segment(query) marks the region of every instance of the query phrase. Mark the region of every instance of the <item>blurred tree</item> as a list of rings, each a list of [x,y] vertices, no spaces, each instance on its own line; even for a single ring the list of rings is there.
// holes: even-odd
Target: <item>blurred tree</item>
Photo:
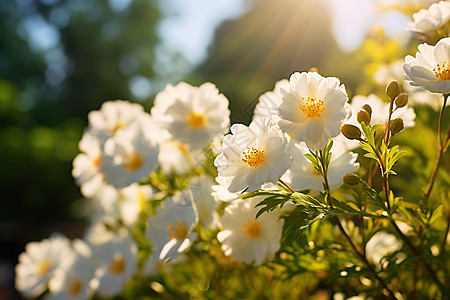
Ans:
[[[209,81],[215,83],[218,87],[231,101],[232,121],[249,123],[254,106],[260,94],[273,89],[275,82],[280,79],[287,78],[295,71],[307,71],[313,67],[317,67],[323,75],[331,76],[336,74],[326,74],[325,65],[326,55],[334,51],[340,52],[332,34],[331,14],[325,0],[311,1],[285,0],[281,1],[261,0],[254,3],[253,9],[239,19],[226,22],[218,30],[208,58],[192,75],[192,80],[198,83]]]
[[[79,189],[75,185],[71,176],[72,161],[78,152],[77,145],[85,125],[87,113],[94,109],[98,109],[103,101],[113,99],[135,99],[136,94],[146,101],[151,94],[139,93],[140,86],[132,86],[137,83],[149,86],[154,73],[153,69],[154,51],[159,42],[155,27],[160,20],[159,1],[135,0],[76,0],[18,0],[2,2],[0,9],[0,163],[2,170],[0,177],[3,205],[0,211],[0,242],[10,247],[2,247],[0,256],[15,259],[25,242],[46,237],[52,232],[59,231],[74,236],[79,236],[82,230],[69,224],[81,219],[73,214],[72,202],[80,197]]]

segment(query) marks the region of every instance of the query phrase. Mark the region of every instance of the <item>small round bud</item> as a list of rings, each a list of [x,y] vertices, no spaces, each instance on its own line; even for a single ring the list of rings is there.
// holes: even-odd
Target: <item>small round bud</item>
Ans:
[[[404,128],[404,123],[402,118],[398,117],[398,118],[391,120],[389,126],[389,130],[391,131],[392,135],[394,135],[399,132]]]
[[[347,184],[347,185],[354,186],[360,183],[360,179],[358,175],[356,174],[346,174],[343,178],[343,182]]]
[[[343,124],[341,127],[341,131],[344,136],[349,139],[352,140],[352,139],[361,140],[361,133],[360,129],[356,126],[349,124]]]
[[[363,109],[362,109],[358,111],[357,115],[357,119],[358,123],[366,122],[364,123],[369,124],[371,120],[371,117],[367,111]]]
[[[369,104],[365,104],[362,106],[362,110],[363,109],[368,112],[368,113],[370,117],[372,113],[372,109]]]
[[[312,72],[319,73],[319,72],[318,68],[314,67],[311,67],[309,71],[310,72]]]
[[[389,84],[386,88],[386,93],[388,97],[392,100],[394,100],[400,93],[400,86],[398,82],[394,80],[389,83]]]
[[[397,108],[400,108],[406,106],[408,102],[408,94],[404,93],[401,93],[395,100],[395,104]]]

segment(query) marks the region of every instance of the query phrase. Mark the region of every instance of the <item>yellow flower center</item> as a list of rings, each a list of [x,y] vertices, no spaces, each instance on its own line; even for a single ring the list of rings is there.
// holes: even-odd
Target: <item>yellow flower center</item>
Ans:
[[[260,150],[253,147],[247,147],[246,151],[243,152],[243,156],[242,161],[249,165],[250,166],[255,168],[261,165],[264,161],[264,150]]]
[[[261,229],[259,223],[255,221],[249,221],[242,225],[242,232],[250,239],[257,237],[260,235]]]
[[[67,288],[67,291],[69,295],[74,296],[78,295],[81,291],[83,286],[83,282],[79,279],[78,278],[70,281]]]
[[[110,272],[116,275],[122,274],[124,272],[125,268],[125,261],[121,256],[117,256],[117,254],[111,261],[109,265],[109,268]]]
[[[131,170],[135,170],[142,166],[143,162],[143,160],[142,156],[138,153],[132,153],[128,154],[125,160],[124,165],[125,168]]]
[[[442,64],[442,66],[439,64],[436,65],[433,70],[435,74],[436,78],[437,78],[440,80],[450,80],[450,66],[445,60]]]
[[[167,228],[170,239],[184,240],[187,236],[188,232],[188,227],[186,222],[180,222],[176,221],[173,225],[168,225]]]
[[[308,97],[306,98],[302,98],[304,105],[299,104],[299,108],[302,112],[307,118],[318,118],[325,109],[323,101],[312,97]]]
[[[103,159],[101,155],[99,155],[95,157],[92,160],[92,165],[95,170],[97,170],[99,166],[103,163]]]
[[[125,125],[123,122],[118,122],[113,125],[115,126],[112,126],[111,131],[114,134],[120,129],[126,126]]]
[[[37,274],[42,277],[43,276],[47,274],[47,273],[50,269],[52,265],[50,260],[49,259],[45,259],[39,263],[37,271]]]
[[[195,129],[203,126],[204,125],[206,120],[204,115],[198,113],[192,112],[189,117],[189,123],[191,127]]]

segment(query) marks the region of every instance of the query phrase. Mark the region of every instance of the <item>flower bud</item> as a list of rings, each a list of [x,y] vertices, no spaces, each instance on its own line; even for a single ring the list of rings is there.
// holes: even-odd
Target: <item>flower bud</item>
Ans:
[[[369,116],[371,116],[372,112],[372,110],[369,104],[365,104],[362,106],[362,110],[363,109],[368,112]]]
[[[349,124],[343,124],[341,127],[341,131],[343,135],[347,138],[353,140],[351,139],[361,140],[361,133],[360,129],[356,126]]]
[[[402,118],[398,117],[398,118],[391,120],[389,126],[389,130],[391,131],[392,135],[394,135],[399,132],[404,128],[404,123]]]
[[[404,93],[401,93],[395,100],[395,104],[397,108],[400,108],[405,106],[408,102],[408,94]]]
[[[400,93],[400,86],[398,82],[394,80],[389,83],[389,84],[386,88],[386,92],[387,96],[391,99],[391,101],[395,99]]]
[[[356,174],[346,174],[343,178],[343,182],[347,184],[347,185],[354,186],[360,183],[360,179],[358,175]]]
[[[366,122],[364,123],[369,124],[371,119],[371,117],[367,111],[363,109],[362,109],[358,111],[357,115],[357,119],[358,123]]]

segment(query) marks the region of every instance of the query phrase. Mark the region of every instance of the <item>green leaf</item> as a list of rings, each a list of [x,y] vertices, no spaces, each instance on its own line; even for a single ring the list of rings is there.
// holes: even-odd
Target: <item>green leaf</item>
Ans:
[[[322,174],[322,170],[321,168],[319,159],[316,153],[315,153],[310,150],[310,154],[304,154],[305,157],[309,160],[310,160],[314,168],[315,169],[321,174]]]
[[[379,159],[377,154],[372,147],[368,142],[361,141],[360,144],[361,148],[367,152],[364,156],[368,158],[374,159],[374,160],[378,162],[379,165],[381,165],[381,161]]]
[[[386,170],[385,174],[389,174],[396,175],[396,174],[392,169],[395,163],[402,157],[408,153],[404,150],[399,150],[399,147],[400,146],[396,145],[391,148],[386,150]]]
[[[310,208],[313,209],[325,209],[329,207],[315,198],[309,195],[297,192],[290,195],[290,199],[296,204],[303,207],[307,210]]]
[[[444,216],[443,213],[443,205],[440,205],[439,207],[435,209],[433,213],[428,222],[429,222],[430,226],[431,225]]]
[[[281,208],[288,200],[289,202],[289,196],[285,195],[275,195],[268,197],[259,203],[254,207],[264,206],[257,213],[255,218],[257,218],[262,214],[265,212],[269,212],[279,207]]]

